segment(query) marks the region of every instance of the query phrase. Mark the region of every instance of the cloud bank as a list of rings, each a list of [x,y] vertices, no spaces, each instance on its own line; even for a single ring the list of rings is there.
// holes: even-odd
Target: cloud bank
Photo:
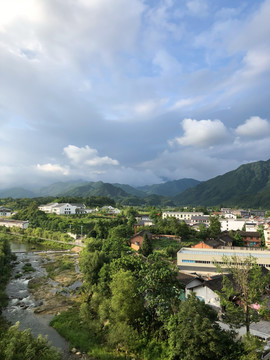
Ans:
[[[0,3],[0,188],[25,185],[30,187],[56,181],[80,178],[142,185],[186,177],[204,180],[231,170],[244,163],[270,159],[270,119],[269,96],[270,70],[270,0],[219,3],[204,0],[160,0],[155,2],[148,0],[81,0],[74,2],[39,0],[12,0]]]

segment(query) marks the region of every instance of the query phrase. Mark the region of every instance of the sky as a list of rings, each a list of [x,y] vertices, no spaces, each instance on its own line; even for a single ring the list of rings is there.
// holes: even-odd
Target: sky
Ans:
[[[128,184],[137,186],[185,178],[191,178],[204,181],[232,170],[243,164],[270,159],[270,0],[222,0],[8,0],[0,0],[0,189],[18,186],[38,187],[60,181],[81,180]]]

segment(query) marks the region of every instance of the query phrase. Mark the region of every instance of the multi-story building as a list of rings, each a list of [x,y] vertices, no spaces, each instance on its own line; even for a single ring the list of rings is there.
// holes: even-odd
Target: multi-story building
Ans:
[[[221,224],[221,231],[229,231],[234,230],[232,231],[242,230],[243,228],[246,224],[246,219],[233,219],[225,218],[227,219],[219,218],[219,220]]]
[[[39,210],[43,211],[47,213],[53,213],[59,215],[73,215],[79,213],[86,213],[84,204],[78,204],[60,203],[50,203],[52,204],[43,205],[39,206]]]
[[[190,219],[194,216],[203,216],[203,212],[163,212],[162,215],[162,219],[168,218],[169,217],[173,217],[179,220],[192,220]]]
[[[241,260],[243,260],[250,256],[254,257],[256,260],[258,265],[264,266],[270,271],[270,251],[259,248],[249,248],[229,247],[220,249],[194,248],[183,248],[178,251],[177,256],[177,265],[180,270],[191,272],[203,272],[209,273],[217,271],[215,264],[224,265],[224,256],[229,257],[236,256]]]

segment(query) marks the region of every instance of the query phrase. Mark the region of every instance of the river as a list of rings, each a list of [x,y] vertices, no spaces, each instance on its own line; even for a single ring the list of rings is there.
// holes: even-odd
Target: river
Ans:
[[[36,314],[33,312],[33,308],[39,305],[42,300],[35,300],[28,290],[28,283],[31,278],[36,277],[34,278],[42,277],[47,275],[46,271],[42,265],[44,264],[44,259],[39,254],[34,252],[30,245],[17,242],[11,242],[11,249],[17,256],[17,260],[13,269],[11,278],[6,288],[6,292],[9,298],[8,306],[3,311],[3,316],[14,325],[19,320],[21,330],[30,329],[33,335],[36,336],[40,334],[47,337],[48,341],[55,347],[63,352],[63,358],[66,359],[70,358],[68,342],[64,338],[60,336],[56,330],[49,325],[50,320],[52,319],[53,315]],[[28,273],[23,272],[23,267],[26,263],[30,263],[35,270],[34,272]],[[36,246],[34,250],[38,250]],[[21,274],[20,278],[18,274]]]

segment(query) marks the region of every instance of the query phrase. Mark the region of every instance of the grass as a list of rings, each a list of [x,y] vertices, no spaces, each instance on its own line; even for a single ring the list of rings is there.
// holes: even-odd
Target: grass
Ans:
[[[41,278],[35,278],[31,279],[28,283],[28,288],[32,290],[37,290],[42,286],[44,285],[44,280],[45,278],[43,277],[39,277]]]
[[[30,272],[34,272],[36,270],[32,267],[31,263],[25,263],[25,264],[22,268],[23,272],[26,273]]]
[[[113,353],[105,347],[100,338],[93,333],[91,331],[81,320],[79,316],[79,308],[75,307],[66,311],[54,317],[50,324],[52,326],[70,343],[70,348],[74,347],[91,355],[97,359],[102,360],[110,360],[129,359],[128,357],[117,355]]]
[[[65,256],[60,255],[62,256],[60,257],[54,261],[44,265],[49,277],[52,279],[53,279],[62,272],[66,271],[73,272],[75,271],[75,268],[73,260],[71,260],[68,256],[64,255]]]

